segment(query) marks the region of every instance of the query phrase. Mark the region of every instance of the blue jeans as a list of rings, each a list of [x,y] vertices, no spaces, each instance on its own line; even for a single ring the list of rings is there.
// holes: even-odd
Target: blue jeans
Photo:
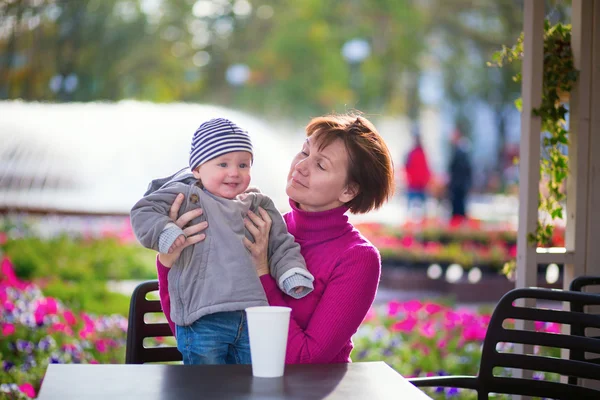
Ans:
[[[234,311],[232,312],[221,312],[207,315],[202,317],[189,326],[176,326],[177,346],[183,357],[184,364],[251,364],[251,359],[246,315],[244,311]]]

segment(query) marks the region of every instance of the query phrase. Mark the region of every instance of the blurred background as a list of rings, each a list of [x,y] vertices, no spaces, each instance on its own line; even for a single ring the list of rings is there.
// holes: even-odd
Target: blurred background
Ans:
[[[0,3],[0,166],[0,207],[54,208],[69,211],[125,213],[152,177],[167,175],[184,164],[191,135],[201,122],[215,115],[231,114],[242,120],[256,140],[258,151],[255,183],[274,196],[282,208],[287,207],[283,188],[287,163],[299,144],[308,118],[331,112],[361,111],[374,121],[394,152],[399,184],[394,212],[400,221],[405,218],[405,163],[415,135],[419,133],[431,175],[426,192],[441,201],[449,178],[453,132],[460,132],[472,166],[471,201],[478,217],[486,214],[478,203],[496,201],[485,194],[515,195],[518,173],[513,161],[518,154],[519,114],[513,103],[521,89],[512,79],[517,67],[494,68],[486,65],[494,51],[514,42],[522,29],[523,1],[439,0],[308,1],[188,0],[6,0]],[[548,18],[552,21],[569,20],[569,2],[548,2]],[[81,193],[50,198],[52,191],[80,190],[87,185],[88,197]]]

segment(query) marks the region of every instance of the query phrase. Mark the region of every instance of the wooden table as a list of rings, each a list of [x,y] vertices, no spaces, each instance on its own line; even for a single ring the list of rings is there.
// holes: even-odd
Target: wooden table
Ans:
[[[382,361],[365,363],[288,365],[282,378],[253,378],[250,365],[213,365],[209,366],[98,364],[51,364],[48,368],[37,400],[61,399],[143,400],[190,399],[313,399],[348,400],[352,399],[369,400],[388,399],[421,400],[430,398]]]

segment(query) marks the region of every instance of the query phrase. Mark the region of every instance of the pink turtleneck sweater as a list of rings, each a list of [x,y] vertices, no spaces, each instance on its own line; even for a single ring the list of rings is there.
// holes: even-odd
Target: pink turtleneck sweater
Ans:
[[[295,299],[281,292],[273,278],[269,274],[261,276],[261,281],[270,305],[277,306],[287,306],[292,308],[286,358],[286,363],[337,363],[350,362],[350,354],[353,348],[351,339],[366,315],[374,299],[379,281],[381,268],[381,262],[378,250],[349,223],[346,214],[347,208],[343,207],[321,212],[308,212],[298,209],[295,203],[290,201],[293,210],[284,216],[288,229],[300,246],[309,271],[314,275],[314,291],[301,299]],[[168,268],[161,265],[157,257],[160,299],[171,328],[175,330],[169,315],[170,303],[167,288]]]

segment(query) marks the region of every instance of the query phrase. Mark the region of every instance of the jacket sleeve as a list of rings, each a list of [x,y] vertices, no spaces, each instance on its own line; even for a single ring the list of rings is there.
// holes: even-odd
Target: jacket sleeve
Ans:
[[[294,319],[294,301],[285,303],[283,295],[277,288],[272,277],[268,275],[262,275],[261,280],[270,305],[275,306],[292,306],[286,356],[286,363],[330,363],[349,341],[356,332],[366,315],[374,300],[379,281],[381,266],[381,261],[378,251],[371,246],[356,246],[342,253],[337,264],[327,282],[323,283],[326,286],[305,330]]]
[[[141,244],[145,247],[159,251],[159,238],[167,225],[173,222],[169,217],[169,210],[175,199],[179,193],[183,193],[187,199],[189,188],[185,185],[173,185],[169,187],[161,189],[145,196],[134,205],[131,211],[131,225],[134,233]],[[185,210],[185,204],[183,204],[181,210]]]
[[[300,247],[292,235],[288,232],[286,223],[270,198],[263,195],[259,205],[268,212],[272,220],[271,230],[269,236],[268,255],[271,274],[280,288],[284,287],[283,281],[297,274],[306,279],[300,281],[311,287],[314,278],[307,269],[305,261],[300,251]]]

